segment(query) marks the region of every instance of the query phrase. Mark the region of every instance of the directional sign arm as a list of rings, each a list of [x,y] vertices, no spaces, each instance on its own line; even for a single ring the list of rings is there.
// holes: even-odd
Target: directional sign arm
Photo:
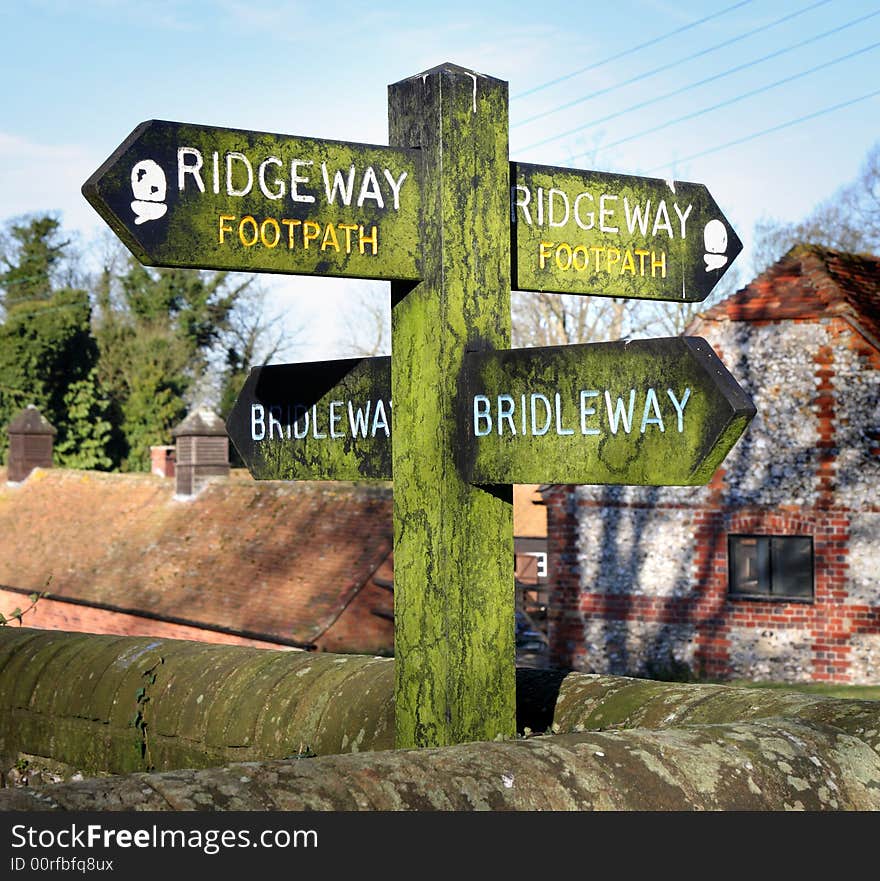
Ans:
[[[252,369],[227,420],[227,433],[254,478],[281,480],[306,479],[354,480],[391,478],[391,378],[390,357],[381,357],[258,367]]]
[[[152,120],[139,124],[82,187],[83,195],[139,260],[153,266],[323,275],[360,278],[417,280],[420,276],[421,158],[416,150]]]
[[[743,245],[704,184],[533,165],[511,162],[511,199],[513,288],[521,290],[692,302],[704,300],[741,251]]]
[[[756,412],[753,404],[705,341],[699,338],[673,338],[475,353],[468,356],[464,393],[458,401],[463,434],[462,469],[471,481],[481,484],[538,483],[660,485],[699,485],[707,482]]]

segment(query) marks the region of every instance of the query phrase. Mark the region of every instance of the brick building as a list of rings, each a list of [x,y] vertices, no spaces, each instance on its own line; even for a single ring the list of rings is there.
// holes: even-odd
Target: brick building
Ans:
[[[756,404],[757,416],[707,487],[544,487],[548,511],[551,652],[556,663],[582,670],[641,675],[880,683],[880,258],[839,253],[814,246],[799,246],[739,292],[699,316],[687,333],[706,338]]]

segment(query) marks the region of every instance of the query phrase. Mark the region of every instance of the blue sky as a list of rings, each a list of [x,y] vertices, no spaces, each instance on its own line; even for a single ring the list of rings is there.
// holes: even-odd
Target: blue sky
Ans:
[[[120,0],[18,0],[4,5],[0,43],[4,93],[0,109],[0,223],[28,212],[54,210],[87,247],[104,226],[79,192],[84,181],[140,121],[155,118],[371,143],[387,143],[386,85],[448,60],[510,82],[512,158],[530,162],[694,181],[706,184],[746,246],[736,265],[749,277],[749,247],[755,221],[765,215],[795,221],[856,175],[867,150],[880,138],[880,94],[864,97],[880,89],[880,0],[679,0],[619,0],[615,3],[522,2],[366,3],[235,0],[136,2]],[[339,317],[359,294],[382,297],[382,282],[264,277],[276,308],[287,310],[290,325],[306,325],[296,358],[338,357],[343,330]]]

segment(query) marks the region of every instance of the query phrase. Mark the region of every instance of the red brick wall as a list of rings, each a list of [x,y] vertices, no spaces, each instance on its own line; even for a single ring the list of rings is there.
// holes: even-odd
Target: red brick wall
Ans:
[[[156,620],[127,613],[96,608],[44,597],[23,617],[23,624],[28,627],[49,630],[130,636],[150,636],[161,638],[190,640],[215,644],[238,645],[287,650],[288,646],[204,629],[200,627]],[[8,617],[15,608],[23,609],[30,605],[29,596],[0,588],[0,611]],[[12,622],[7,626],[17,626]]]

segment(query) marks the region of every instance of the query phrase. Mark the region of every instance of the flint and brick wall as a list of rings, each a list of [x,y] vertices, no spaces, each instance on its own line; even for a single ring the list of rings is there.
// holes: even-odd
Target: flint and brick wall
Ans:
[[[696,676],[794,681],[832,681],[873,684],[880,681],[880,454],[876,440],[880,410],[880,354],[842,318],[808,322],[707,322],[700,330],[756,404],[758,414],[707,488],[553,487],[547,491],[551,599],[550,636],[554,662],[577,670],[633,675]],[[732,534],[809,535],[814,540],[814,602],[729,598],[727,535]]]

